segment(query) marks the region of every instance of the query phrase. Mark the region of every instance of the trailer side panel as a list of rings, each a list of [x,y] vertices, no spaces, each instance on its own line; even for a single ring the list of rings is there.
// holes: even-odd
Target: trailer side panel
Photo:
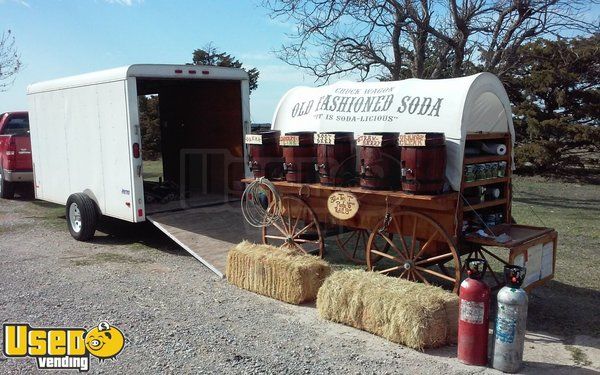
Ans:
[[[129,121],[126,100],[127,94],[125,81],[120,80],[111,82],[33,93],[29,95],[33,159],[35,171],[35,189],[37,198],[65,205],[70,194],[84,192],[94,200],[103,215],[130,221],[134,221],[132,178],[129,137]]]

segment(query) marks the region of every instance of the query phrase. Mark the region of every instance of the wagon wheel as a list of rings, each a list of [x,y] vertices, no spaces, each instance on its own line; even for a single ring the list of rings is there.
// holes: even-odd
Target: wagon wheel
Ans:
[[[377,229],[383,227],[383,219],[372,233],[368,241],[367,263],[368,269],[391,276],[395,275],[413,281],[418,281],[428,284],[450,287],[453,291],[457,293],[461,280],[460,258],[452,240],[441,226],[427,215],[411,211],[399,211],[392,215],[388,228],[389,232],[400,234],[391,239],[390,233]],[[380,241],[379,239],[386,241],[392,249],[389,254],[379,251],[373,244]],[[453,267],[452,271],[447,270],[448,275],[430,268],[441,263],[450,263]],[[380,256],[387,259],[376,264],[374,256]],[[426,233],[425,238],[419,238],[418,233]]]
[[[324,242],[320,227],[315,213],[302,199],[292,196],[283,196],[281,200],[282,213],[280,218],[276,219],[271,225],[262,228],[262,239],[264,244],[271,244],[278,247],[285,246],[296,249],[304,253],[322,257],[324,249]]]
[[[336,242],[338,247],[346,258],[357,264],[366,264],[366,251],[371,231],[361,229],[357,229],[347,233],[342,233],[335,236]],[[382,239],[373,245],[377,247],[377,250],[389,253],[390,245]],[[373,262],[375,263],[382,259],[382,256],[374,254],[373,257]],[[391,233],[390,236],[394,236]]]

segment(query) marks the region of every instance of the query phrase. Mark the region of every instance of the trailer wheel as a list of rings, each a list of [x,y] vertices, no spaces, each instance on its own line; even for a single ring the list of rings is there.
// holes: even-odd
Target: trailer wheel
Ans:
[[[15,193],[14,185],[13,183],[5,180],[4,178],[4,174],[2,169],[0,166],[0,197],[4,199],[10,199],[14,198],[14,191]]]
[[[94,201],[90,197],[83,193],[75,193],[68,198],[66,208],[66,215],[69,231],[73,238],[79,241],[86,241],[92,238],[96,229],[98,215]]]

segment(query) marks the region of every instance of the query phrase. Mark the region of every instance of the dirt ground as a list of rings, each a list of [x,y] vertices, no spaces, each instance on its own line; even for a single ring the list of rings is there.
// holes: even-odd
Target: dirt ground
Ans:
[[[90,327],[105,319],[119,327],[126,335],[126,347],[117,359],[99,363],[94,359],[89,367],[92,373],[313,373],[384,373],[448,373],[452,374],[497,373],[493,369],[462,365],[455,358],[456,347],[417,352],[364,332],[320,319],[314,306],[293,306],[238,289],[219,278],[149,224],[135,225],[105,219],[94,241],[87,243],[75,242],[67,232],[63,207],[37,201],[18,199],[13,201],[0,201],[0,318],[3,322],[25,322],[35,326],[77,326]],[[560,275],[547,286],[536,289],[531,297],[524,373],[597,373],[600,369],[599,279],[590,276],[589,264],[594,264],[598,243],[593,234],[586,233],[596,242],[581,250],[580,271],[586,275]],[[230,216],[232,224],[231,242],[256,238],[256,230],[242,224],[237,204],[210,209],[198,220],[209,220],[216,215]],[[35,372],[36,366],[32,359],[17,359],[0,356],[0,374]],[[516,213],[525,217],[529,205],[537,206],[525,189],[517,185]],[[584,246],[581,235],[559,227],[561,246],[573,247]],[[584,214],[593,214],[598,205],[597,195],[590,212],[584,200],[594,197],[581,198]],[[567,269],[578,270],[569,260],[558,258]]]

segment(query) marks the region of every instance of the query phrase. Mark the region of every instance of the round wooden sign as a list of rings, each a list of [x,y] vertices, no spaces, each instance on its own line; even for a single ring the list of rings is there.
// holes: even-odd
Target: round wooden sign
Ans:
[[[350,219],[354,217],[358,211],[359,207],[359,203],[355,195],[351,193],[347,192],[335,192],[330,195],[328,199],[327,206],[329,211],[332,216],[338,219],[342,220],[346,220]]]

